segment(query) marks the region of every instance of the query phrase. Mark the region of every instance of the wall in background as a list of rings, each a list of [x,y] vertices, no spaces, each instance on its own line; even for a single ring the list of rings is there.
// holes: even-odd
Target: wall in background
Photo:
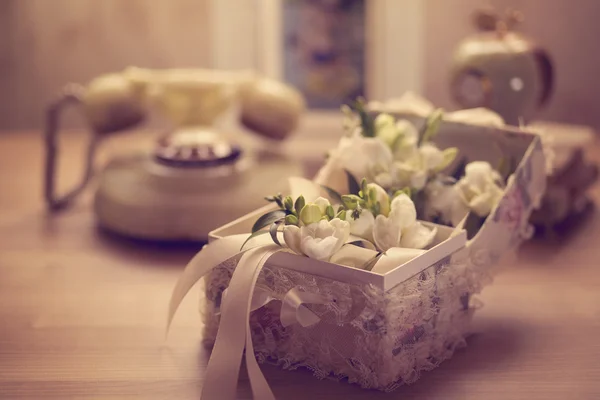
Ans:
[[[211,61],[209,4],[216,0],[0,0],[0,121],[0,129],[15,128],[39,128],[43,120],[43,107],[57,90],[68,81],[85,82],[99,74],[120,69],[133,64],[154,67],[189,66],[206,67]],[[471,12],[475,7],[490,3],[499,8],[514,6],[523,10],[528,18],[521,28],[550,50],[554,57],[557,74],[556,90],[551,103],[541,116],[546,119],[589,124],[600,130],[600,112],[595,111],[600,102],[600,79],[595,78],[600,70],[600,54],[597,43],[600,32],[597,17],[600,13],[600,0],[423,0],[425,4],[423,59],[424,70],[422,86],[426,96],[436,103],[450,109],[454,107],[449,97],[447,68],[456,44],[473,30],[470,20]],[[265,0],[243,0],[245,5],[250,1],[260,2]]]
[[[204,67],[209,65],[209,51],[208,0],[0,0],[0,129],[35,128],[42,126],[44,106],[65,83],[73,81],[85,83],[96,75],[121,69],[132,64],[149,67],[169,67],[178,66]]]
[[[600,81],[597,77],[600,70],[600,48],[597,41],[600,36],[600,25],[597,20],[600,15],[600,0],[493,0],[489,1],[475,0],[424,0],[428,3],[426,7],[425,36],[425,95],[434,102],[449,109],[456,106],[450,100],[448,85],[448,68],[454,48],[462,38],[475,31],[469,19],[474,8],[488,3],[501,10],[507,7],[515,7],[524,12],[526,19],[520,29],[548,49],[553,57],[557,79],[553,98],[547,108],[542,111],[540,118],[589,125],[600,131]]]

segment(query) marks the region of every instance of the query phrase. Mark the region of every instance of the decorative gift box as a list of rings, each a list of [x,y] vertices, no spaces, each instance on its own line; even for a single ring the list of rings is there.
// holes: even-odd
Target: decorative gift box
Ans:
[[[473,310],[469,299],[491,281],[495,265],[501,256],[515,248],[533,233],[528,221],[533,208],[539,205],[546,181],[545,156],[539,136],[515,128],[486,126],[456,122],[459,118],[446,114],[432,143],[442,148],[456,147],[460,156],[444,167],[450,170],[459,169],[462,162],[475,160],[495,163],[500,158],[512,160],[507,180],[494,206],[485,218],[473,218],[475,207],[454,227],[429,222],[416,222],[432,236],[424,250],[387,248],[383,251],[367,247],[346,246],[325,261],[293,253],[291,244],[281,247],[269,240],[267,235],[255,236],[245,244],[257,217],[275,209],[275,205],[270,205],[212,232],[210,242],[188,265],[174,292],[170,309],[170,322],[181,299],[201,277],[205,277],[205,299],[202,312],[205,324],[204,339],[214,346],[205,379],[203,398],[233,399],[242,356],[245,347],[246,363],[255,398],[265,399],[274,398],[256,362],[272,362],[285,369],[308,368],[317,376],[345,379],[362,387],[388,391],[417,380],[422,372],[433,369],[464,344]],[[330,191],[339,185],[331,156],[315,180]],[[427,126],[428,118],[418,113],[394,115],[417,126]],[[299,210],[285,221],[301,225],[307,215]],[[372,260],[375,253],[376,257],[370,268],[361,269],[355,260]],[[470,220],[481,221],[475,228],[469,225]],[[380,250],[382,241],[375,238],[376,247]],[[360,195],[365,196],[368,188],[364,185]],[[271,235],[281,235],[276,226]],[[291,206],[280,205],[282,209],[293,210]],[[299,186],[292,184],[291,193]],[[322,220],[334,220],[323,215]]]

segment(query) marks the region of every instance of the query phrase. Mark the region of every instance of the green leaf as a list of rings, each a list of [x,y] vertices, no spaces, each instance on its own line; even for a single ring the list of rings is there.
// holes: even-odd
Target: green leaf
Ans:
[[[326,191],[328,196],[334,204],[335,203],[341,204],[342,202],[342,198],[340,193],[333,189],[327,186],[323,185],[320,186]]]
[[[281,210],[274,210],[263,215],[255,222],[252,228],[252,234],[260,230],[276,221],[284,219],[288,213],[288,212]]]
[[[240,251],[242,251],[247,242],[253,238],[264,234],[269,233],[269,232],[265,230],[260,230],[262,231],[257,231],[253,233],[245,240],[240,249]]]
[[[303,195],[300,195],[296,200],[294,206],[294,208],[297,214],[299,215],[302,209],[305,205],[306,204],[305,199]]]
[[[440,172],[450,165],[454,160],[458,154],[458,148],[454,147],[449,147],[451,148],[447,148],[442,151],[443,159],[442,163],[435,168],[435,172]]]
[[[371,242],[365,239],[358,239],[350,242],[347,242],[346,245],[351,245],[363,248],[375,250],[375,245]]]
[[[358,195],[361,189],[359,184],[355,177],[348,171],[344,170],[346,174],[349,192],[351,194]]]
[[[335,218],[339,218],[341,220],[346,220],[346,210],[341,210],[336,214]]]
[[[273,223],[272,223],[269,230],[270,235],[274,243],[278,245],[278,246],[282,246],[277,236],[278,230],[279,227],[282,222],[283,221],[277,221]]]
[[[373,207],[373,213],[375,217],[381,213],[381,206],[380,202],[376,202]]]
[[[419,137],[419,146],[423,143],[430,141],[436,136],[443,118],[444,114],[443,109],[436,109],[428,116],[422,129],[422,131]]]
[[[278,195],[274,196],[269,196],[265,197],[265,200],[269,202],[275,202],[279,207],[283,209],[284,208],[283,199],[282,195],[279,193]]]
[[[365,102],[363,98],[358,98],[352,103],[350,107],[357,113],[359,117],[361,122],[362,132],[363,136],[368,137],[375,137],[376,133],[374,118],[369,114],[365,108]]]
[[[366,194],[368,191],[368,183],[366,179],[367,178],[363,178],[360,183],[361,192],[364,194]]]

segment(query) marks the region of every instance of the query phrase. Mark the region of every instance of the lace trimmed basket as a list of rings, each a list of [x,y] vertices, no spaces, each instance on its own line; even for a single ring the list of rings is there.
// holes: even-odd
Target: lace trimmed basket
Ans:
[[[537,135],[513,128],[494,128],[444,121],[435,141],[441,148],[455,146],[469,160],[483,160],[495,164],[502,154],[510,154],[517,162],[502,199],[473,238],[468,240],[464,230],[458,234],[451,228],[439,226],[435,246],[424,254],[383,275],[313,260],[287,253],[277,253],[269,259],[258,277],[255,290],[267,295],[270,300],[253,311],[250,316],[250,332],[257,361],[274,363],[285,369],[308,368],[319,378],[333,376],[369,388],[387,391],[417,380],[422,372],[431,370],[450,357],[456,349],[464,345],[473,311],[469,299],[492,280],[494,266],[502,255],[514,249],[533,232],[528,221],[531,212],[539,203],[545,187],[545,159],[540,139]],[[219,328],[221,300],[236,266],[237,259],[217,266],[206,278],[203,314],[205,324],[204,339],[209,343],[214,342]],[[282,299],[293,290],[314,294],[326,300],[321,302],[304,304],[317,319],[310,327],[299,324],[282,324]],[[211,232],[211,240],[246,232],[263,209]],[[400,115],[419,126],[423,121],[421,117]]]

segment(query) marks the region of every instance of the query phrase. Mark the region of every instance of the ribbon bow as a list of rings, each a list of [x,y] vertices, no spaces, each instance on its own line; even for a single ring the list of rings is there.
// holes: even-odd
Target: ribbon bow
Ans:
[[[249,317],[252,310],[257,309],[274,300],[282,300],[281,322],[285,327],[297,322],[303,326],[310,326],[319,322],[320,318],[302,304],[323,304],[328,301],[322,296],[301,291],[294,287],[281,298],[274,296],[262,289],[254,295],[256,282],[260,272],[267,261],[272,255],[284,249],[274,244],[264,244],[245,251],[239,250],[246,239],[246,235],[233,235],[216,241],[204,247],[188,264],[176,285],[171,297],[167,323],[167,332],[179,305],[191,288],[204,276],[221,264],[239,259],[227,289],[228,295],[223,297],[220,310],[221,318],[215,344],[207,367],[201,400],[234,400],[242,358],[245,348],[246,366],[254,398],[264,400],[276,400],[255,358],[249,323]]]
[[[253,294],[250,306],[250,313],[265,306],[272,301],[281,301],[280,321],[283,326],[287,327],[295,323],[298,323],[305,328],[316,324],[322,319],[303,304],[325,304],[330,300],[325,296],[301,291],[296,286],[283,295],[276,294],[266,289],[260,287],[256,287]],[[224,289],[222,296],[224,302],[229,289]],[[216,315],[220,314],[222,310],[218,309]]]

